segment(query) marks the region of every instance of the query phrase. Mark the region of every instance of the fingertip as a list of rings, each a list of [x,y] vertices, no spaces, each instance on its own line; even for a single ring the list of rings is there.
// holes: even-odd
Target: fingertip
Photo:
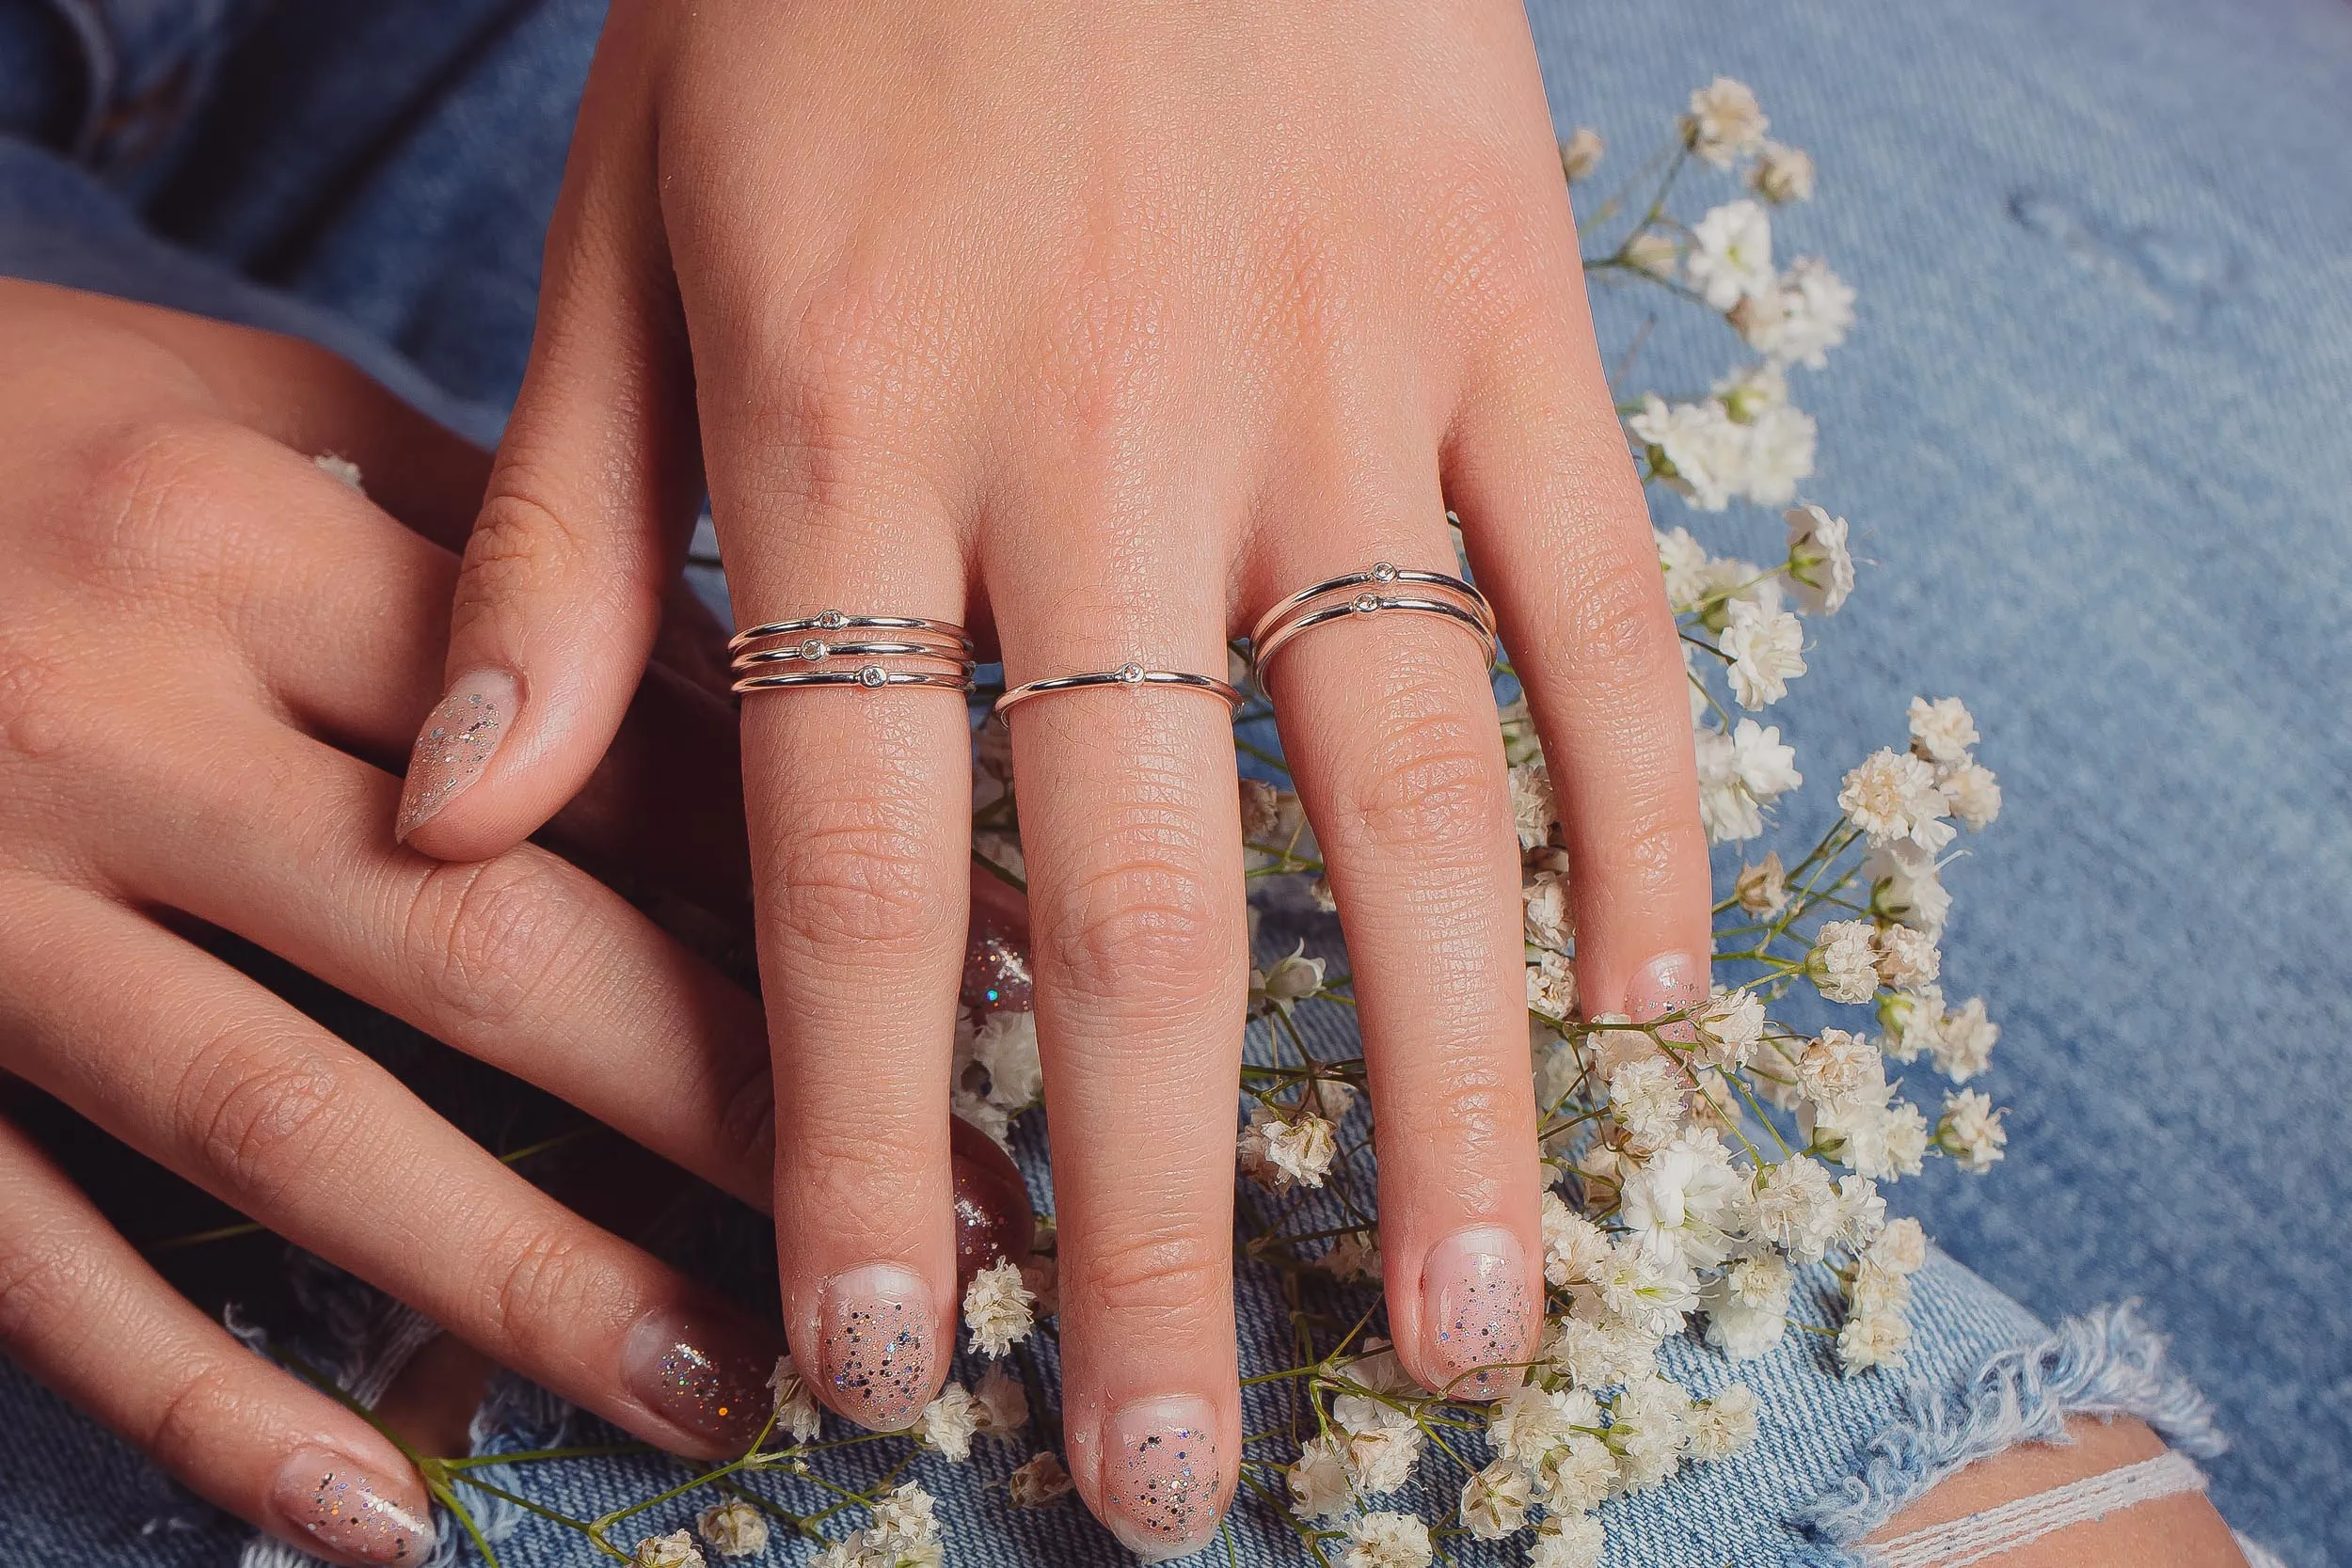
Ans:
[[[297,1449],[280,1465],[267,1497],[281,1536],[341,1563],[372,1565],[404,1565],[422,1562],[432,1552],[437,1538],[428,1494],[414,1469],[395,1454],[384,1450],[359,1457],[340,1447],[312,1442]],[[370,1444],[373,1449],[389,1450],[389,1444]]]
[[[514,670],[488,665],[460,673],[421,724],[412,751],[394,825],[395,839],[441,859],[477,859],[509,846],[499,845],[469,856],[460,850],[477,847],[463,832],[432,831],[445,810],[482,781],[510,736],[520,713],[522,683]]]

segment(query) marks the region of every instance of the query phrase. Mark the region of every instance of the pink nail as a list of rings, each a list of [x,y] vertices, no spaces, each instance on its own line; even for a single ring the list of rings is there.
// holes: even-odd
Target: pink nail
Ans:
[[[1637,972],[1628,984],[1625,1011],[1634,1022],[1645,1022],[1704,1004],[1709,995],[1709,970],[1706,959],[1690,954],[1671,953],[1653,958]],[[1687,1043],[1695,1039],[1695,1032],[1688,1022],[1671,1025],[1661,1032],[1661,1038]]]
[[[1430,1250],[1423,1271],[1424,1357],[1438,1392],[1456,1399],[1484,1400],[1502,1398],[1523,1380],[1523,1365],[1530,1354],[1531,1305],[1524,1251],[1515,1234],[1500,1226],[1476,1226],[1454,1233]]]
[[[1106,1424],[1101,1489],[1105,1521],[1125,1545],[1148,1562],[1164,1561],[1198,1551],[1214,1534],[1221,1515],[1222,1480],[1216,1413],[1207,1400],[1184,1394],[1135,1401],[1120,1407]]]
[[[671,1423],[731,1454],[739,1453],[756,1438],[774,1402],[767,1386],[782,1348],[757,1330],[710,1314],[696,1316],[663,1307],[640,1320],[624,1341],[620,1365],[625,1386],[644,1405]]]
[[[932,1292],[916,1274],[898,1264],[873,1263],[834,1275],[821,1286],[819,1368],[837,1411],[874,1431],[900,1431],[912,1425],[934,1394],[939,1359]]]
[[[421,1562],[432,1549],[437,1536],[425,1499],[413,1482],[392,1482],[341,1454],[321,1449],[307,1449],[298,1452],[280,1468],[272,1492],[272,1504],[286,1522],[334,1554],[370,1563],[396,1565]]]
[[[511,724],[518,704],[518,683],[512,672],[489,667],[460,675],[423,723],[414,747],[396,821],[396,837],[405,840],[482,776]]]

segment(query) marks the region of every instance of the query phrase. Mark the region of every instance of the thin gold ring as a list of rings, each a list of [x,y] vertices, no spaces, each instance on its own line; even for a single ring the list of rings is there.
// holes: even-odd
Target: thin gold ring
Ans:
[[[953,675],[922,671],[886,669],[881,665],[867,664],[853,670],[835,670],[748,675],[733,683],[732,691],[741,694],[761,690],[816,687],[852,688],[876,690],[895,687],[932,688],[969,692],[974,683],[967,665],[964,673]]]
[[[831,659],[882,657],[930,658],[973,668],[973,661],[959,649],[944,643],[913,641],[869,640],[836,641],[812,638],[784,646],[748,651],[736,655],[731,667],[739,673],[771,664],[799,663],[820,664]]]
[[[1499,657],[1499,644],[1492,627],[1469,609],[1451,599],[1409,594],[1385,594],[1365,591],[1347,599],[1294,614],[1275,626],[1263,641],[1252,641],[1251,669],[1261,675],[1273,656],[1297,636],[1316,626],[1362,615],[1395,610],[1434,615],[1459,625],[1479,639],[1489,669]]]
[[[1039,696],[1094,687],[1119,687],[1136,689],[1152,685],[1205,691],[1222,698],[1232,709],[1238,706],[1247,699],[1237,688],[1218,678],[1186,672],[1148,669],[1139,663],[1131,661],[1115,670],[1087,673],[1031,681],[1006,690],[993,704],[993,711],[1001,716],[1017,705]]]
[[[962,626],[929,618],[849,614],[834,609],[815,615],[763,623],[738,632],[728,642],[729,653],[739,653],[755,641],[806,634],[847,631],[866,632],[929,633],[949,640],[968,657],[974,650],[973,642]]]

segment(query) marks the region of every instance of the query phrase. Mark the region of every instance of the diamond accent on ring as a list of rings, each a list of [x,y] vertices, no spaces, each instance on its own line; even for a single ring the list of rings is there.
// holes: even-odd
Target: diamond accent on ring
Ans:
[[[818,625],[829,629],[837,629],[847,625],[848,618],[845,613],[836,610],[830,610],[821,613],[818,618]]]
[[[1123,683],[1134,685],[1142,682],[1145,673],[1143,667],[1139,663],[1130,662],[1121,666],[1116,673],[1118,679]]]
[[[1370,593],[1364,593],[1356,596],[1352,603],[1352,607],[1356,611],[1368,613],[1383,609],[1383,602],[1379,595]]]
[[[1373,580],[1383,584],[1394,581],[1397,576],[1397,568],[1390,562],[1382,562],[1375,565],[1370,575]]]
[[[873,664],[867,664],[859,669],[857,678],[860,685],[869,689],[878,689],[886,684],[887,678],[882,667]]]
[[[811,639],[803,641],[799,650],[802,657],[811,662],[822,661],[829,654],[828,644],[820,639]]]

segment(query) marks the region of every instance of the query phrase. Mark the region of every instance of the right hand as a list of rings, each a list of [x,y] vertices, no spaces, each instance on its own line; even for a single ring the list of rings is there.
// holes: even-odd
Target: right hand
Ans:
[[[376,1064],[181,934],[193,921],[231,932],[483,1060],[523,1076],[723,1190],[765,1206],[772,1157],[769,1063],[759,1006],[581,869],[530,844],[479,864],[450,866],[395,846],[386,826],[402,784],[392,771],[438,690],[449,600],[487,461],[319,349],[258,333],[50,288],[0,285],[0,1074],[16,1074],[275,1231],[404,1299],[492,1358],[667,1449],[739,1453],[765,1417],[776,1334],[533,1187],[437,1116]],[[309,1550],[349,1561],[418,1561],[429,1544],[424,1489],[395,1448],[353,1414],[250,1353],[173,1290],[20,1129],[0,1119],[0,1348],[200,1494]],[[725,703],[658,665],[596,783],[558,824],[599,855],[723,908],[747,888],[733,717]],[[356,458],[372,486],[364,498],[312,464],[322,451]]]

